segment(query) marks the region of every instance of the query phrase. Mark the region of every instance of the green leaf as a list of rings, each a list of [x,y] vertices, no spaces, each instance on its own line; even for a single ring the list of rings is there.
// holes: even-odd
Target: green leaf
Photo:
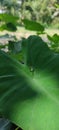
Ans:
[[[12,23],[6,23],[8,24],[4,24],[0,26],[0,31],[5,31],[3,30],[12,31],[16,31],[17,29],[16,25],[15,25]]]
[[[54,5],[56,6],[54,7],[59,8],[59,5],[57,4]]]
[[[50,44],[52,49],[56,51],[57,52],[59,52],[59,35],[55,34],[52,36],[52,37],[48,35],[47,36],[49,40],[51,43]]]
[[[21,52],[16,53],[10,52],[8,52],[9,55],[15,59],[16,59],[22,63],[24,64],[23,57],[23,53]]]
[[[35,70],[37,68],[38,70],[41,66],[42,68],[44,64],[45,67],[45,65],[48,61],[48,59],[50,59],[52,55],[52,53],[45,42],[38,36],[32,35],[34,36],[30,36],[27,40],[27,55],[26,53],[27,57],[27,64],[30,66],[34,67]]]
[[[11,58],[6,54],[4,52],[0,51],[0,111],[4,116],[5,117],[9,119],[25,130],[58,130],[59,128],[59,55],[55,53],[52,52],[48,47],[42,40],[40,37],[36,36],[31,36],[26,40],[28,40],[27,53],[28,54],[27,61],[27,62],[29,66],[28,58],[30,58],[30,60],[29,60],[32,66],[31,66],[32,68],[30,69],[28,66],[20,64],[20,63],[12,58]],[[31,69],[35,67],[34,71],[31,70]],[[32,64],[32,60],[33,58],[33,62]],[[31,55],[30,53],[31,51]],[[30,55],[32,56],[29,56]]]
[[[59,42],[59,35],[55,34],[52,36],[52,37],[48,35],[47,36],[50,41],[56,43],[54,44],[58,44]]]
[[[16,31],[17,29],[17,27],[15,27],[19,24],[18,23],[19,18],[16,16],[12,16],[14,15],[3,13],[5,14],[0,14],[0,20],[2,23],[0,27],[0,31],[6,30],[11,31]]]
[[[14,15],[3,13],[5,14],[0,14],[0,20],[6,22],[7,23],[11,23],[16,24],[19,18],[16,16],[12,16]]]
[[[37,23],[37,22],[26,19],[23,19],[22,22],[23,22],[26,29],[29,30],[34,31],[38,31],[43,33],[44,29],[44,26],[39,23]]]

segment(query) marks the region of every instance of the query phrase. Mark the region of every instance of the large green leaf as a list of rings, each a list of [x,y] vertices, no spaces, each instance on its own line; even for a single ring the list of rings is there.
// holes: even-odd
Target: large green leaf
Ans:
[[[58,130],[59,128],[59,55],[55,53],[52,52],[48,47],[42,40],[40,37],[36,36],[32,36],[27,39],[28,43],[27,47],[27,65],[31,66],[30,67],[21,64],[15,60],[11,58],[6,54],[4,52],[0,51],[0,112],[7,118],[18,125],[25,130]],[[28,57],[29,58],[31,59],[28,60]],[[32,61],[33,59],[33,63]]]

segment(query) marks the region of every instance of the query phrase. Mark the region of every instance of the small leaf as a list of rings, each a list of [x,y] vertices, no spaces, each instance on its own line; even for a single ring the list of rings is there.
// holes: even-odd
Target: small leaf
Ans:
[[[25,28],[32,31],[36,31],[43,32],[44,30],[44,26],[39,23],[37,23],[37,22],[26,19],[23,19],[22,21],[24,24]]]
[[[56,6],[54,7],[59,8],[59,5],[57,4],[54,5]]]
[[[48,35],[47,36],[50,42],[50,45],[52,49],[56,52],[59,52],[59,35],[55,34],[52,36],[52,37]]]
[[[16,25],[14,24],[9,22],[9,23],[6,24],[8,30],[11,31],[16,31],[17,29]]]
[[[17,29],[15,25],[11,23],[6,23],[8,24],[4,24],[0,26],[0,31],[5,31],[3,30],[12,31],[16,31]]]
[[[55,43],[58,44],[59,42],[59,35],[55,34],[52,36],[52,37],[48,35],[47,36],[50,41]]]

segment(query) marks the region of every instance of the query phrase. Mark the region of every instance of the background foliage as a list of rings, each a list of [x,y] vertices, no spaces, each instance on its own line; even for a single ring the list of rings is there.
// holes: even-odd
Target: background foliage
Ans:
[[[42,24],[43,22],[47,27],[47,25],[51,25],[51,27],[54,23],[55,27],[57,27],[58,29],[59,25],[58,27],[59,20],[58,16],[59,18],[59,10],[56,5],[57,4],[59,4],[59,1],[57,0],[55,0],[51,1],[53,0],[46,1],[48,0],[19,0],[21,1],[17,0],[10,0],[12,1],[6,0],[2,0],[4,1],[0,1],[1,5],[5,7],[5,8],[8,12],[13,14],[14,16],[15,14],[20,16],[20,18],[27,18],[31,20],[34,20],[38,22],[39,20]]]

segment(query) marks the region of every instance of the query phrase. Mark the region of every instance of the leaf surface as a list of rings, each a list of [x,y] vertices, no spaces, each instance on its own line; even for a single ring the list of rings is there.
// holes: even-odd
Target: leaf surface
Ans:
[[[43,32],[44,30],[44,26],[39,23],[37,23],[37,22],[26,19],[24,19],[21,21],[25,24],[24,25],[27,30],[36,31]]]
[[[17,61],[11,58],[6,54],[4,52],[0,51],[0,112],[7,118],[18,125],[25,130],[58,130],[59,128],[59,55],[55,53],[52,52],[48,47],[45,42],[43,42],[41,38],[37,36],[31,36],[26,40],[28,41],[27,50],[27,65],[23,65],[21,64]]]

